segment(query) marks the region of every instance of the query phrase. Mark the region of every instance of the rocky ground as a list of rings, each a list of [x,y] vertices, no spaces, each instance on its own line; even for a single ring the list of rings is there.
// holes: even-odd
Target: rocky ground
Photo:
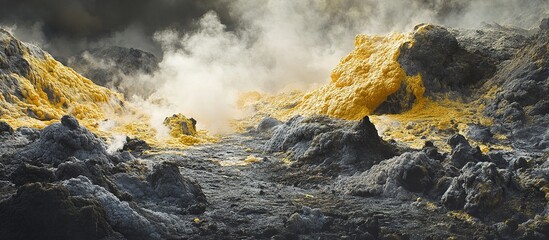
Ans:
[[[549,59],[548,46],[549,20],[544,20],[535,32],[491,26],[475,31],[424,25],[415,33],[413,46],[403,46],[398,62],[409,75],[422,73],[427,96],[435,100],[445,97],[456,98],[470,104],[483,104],[486,116],[494,120],[491,126],[478,124],[469,126],[466,136],[458,134],[457,129],[437,132],[446,141],[447,149],[435,145],[429,136],[416,136],[424,141],[423,148],[413,149],[397,139],[384,139],[367,116],[355,122],[320,116],[296,116],[284,122],[269,117],[243,133],[224,136],[220,142],[183,149],[152,148],[142,140],[127,138],[122,150],[111,151],[104,140],[84,127],[73,117],[67,116],[41,130],[24,127],[14,129],[0,121],[0,239],[473,239],[549,239],[549,136],[548,125]],[[404,112],[409,106],[400,101],[398,93],[377,114]],[[505,149],[481,149],[471,140],[509,146]]]

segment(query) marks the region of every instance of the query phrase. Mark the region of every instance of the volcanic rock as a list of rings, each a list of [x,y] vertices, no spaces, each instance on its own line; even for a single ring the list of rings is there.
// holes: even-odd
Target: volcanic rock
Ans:
[[[549,125],[549,52],[546,46],[549,41],[549,31],[544,31],[543,26],[540,31],[529,39],[524,47],[518,51],[516,55],[502,66],[491,81],[485,83],[489,86],[498,86],[498,90],[492,98],[488,99],[485,114],[494,118],[496,123],[493,128],[498,133],[503,133],[515,140],[516,147],[542,150],[549,148],[549,132],[547,131]]]
[[[469,162],[462,168],[459,176],[454,178],[450,186],[442,197],[441,202],[450,209],[462,209],[471,214],[479,214],[488,211],[502,202],[503,200],[506,183],[503,176],[499,172],[495,164],[486,162]]]
[[[182,176],[177,165],[174,163],[168,162],[164,162],[154,167],[153,173],[147,177],[147,180],[158,197],[165,201],[176,203],[182,207],[186,207],[199,202],[206,202],[206,198],[202,191],[201,187],[195,182]]]
[[[63,181],[62,183],[68,190],[71,196],[78,196],[86,199],[98,201],[101,206],[106,210],[106,217],[113,229],[121,233],[128,239],[159,239],[160,237],[151,222],[137,212],[130,206],[128,202],[122,202],[113,194],[102,187],[93,184],[89,179],[84,176],[81,176]]]
[[[400,49],[399,62],[408,75],[412,76],[420,73],[426,90],[425,94],[432,97],[436,93],[463,90],[464,86],[473,84],[482,79],[488,78],[492,76],[497,68],[483,56],[473,53],[467,51],[460,46],[456,38],[445,27],[423,24],[416,26],[413,38],[413,43],[404,44]]]
[[[4,239],[22,240],[25,239],[84,239],[94,240],[97,239],[125,239],[112,229],[107,220],[105,209],[96,201],[69,196],[69,193],[65,187],[57,185],[36,183],[23,186],[18,190],[16,194],[9,199],[0,203],[0,235]]]
[[[26,161],[52,164],[56,166],[63,162],[70,157],[75,157],[79,159],[95,159],[108,162],[108,156],[105,143],[92,133],[85,128],[79,125],[77,120],[70,116],[63,116],[61,123],[55,123],[42,130],[39,140],[25,147],[19,152],[18,157]]]
[[[411,193],[427,193],[435,188],[432,187],[437,183],[438,179],[445,175],[442,164],[438,161],[430,158],[423,152],[417,152],[415,153],[405,153],[399,156],[386,160],[382,161],[360,175],[356,175],[342,181],[337,184],[346,194],[369,197],[370,196],[378,196],[402,198],[406,199],[414,195]]]
[[[452,147],[452,151],[450,155],[450,159],[455,166],[459,168],[463,167],[463,166],[469,162],[489,161],[485,155],[483,155],[479,147],[472,147],[463,135],[457,134],[448,139],[448,144]]]
[[[2,121],[0,121],[0,134],[13,134],[14,132],[13,128],[7,123]]]
[[[343,166],[354,168],[368,168],[380,161],[396,155],[396,149],[392,146],[380,138],[374,125],[370,122],[368,117],[364,117],[361,121],[346,121],[333,119],[325,116],[316,115],[311,117],[296,116],[292,118],[285,123],[276,127],[271,138],[265,145],[265,150],[269,152],[287,152],[290,157],[299,162],[304,162],[318,164],[329,165],[334,163]]]
[[[10,176],[10,181],[16,185],[16,186],[20,186],[29,183],[33,183],[38,182],[47,183],[51,182],[55,180],[55,176],[52,171],[46,168],[39,167],[30,165],[23,162]]]

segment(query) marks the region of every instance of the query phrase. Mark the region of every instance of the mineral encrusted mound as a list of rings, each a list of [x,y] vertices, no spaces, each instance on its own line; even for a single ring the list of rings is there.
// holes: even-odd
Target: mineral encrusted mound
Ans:
[[[60,118],[70,110],[72,114],[81,119],[104,119],[104,111],[107,109],[115,111],[121,107],[120,103],[121,99],[119,95],[105,88],[96,85],[92,82],[78,74],[73,70],[61,64],[48,54],[32,44],[24,43],[16,39],[7,31],[0,29],[0,118],[9,122],[13,127],[24,126],[44,126],[46,121]]]
[[[417,152],[415,153],[405,153],[399,156],[380,162],[361,174],[350,177],[337,184],[344,193],[352,195],[369,197],[370,196],[378,196],[402,198],[409,199],[415,193],[427,193],[435,189],[438,182],[446,174],[442,165],[438,160],[431,159],[424,152]]]
[[[22,149],[16,156],[24,161],[47,163],[56,166],[71,157],[75,157],[82,160],[91,159],[96,159],[108,162],[109,156],[106,150],[106,146],[104,142],[84,127],[79,125],[78,121],[73,117],[67,115],[62,118],[60,123],[55,123],[43,129],[38,140]]]
[[[487,58],[473,52],[469,52],[460,46],[456,38],[445,27],[423,24],[419,24],[415,29],[413,41],[403,44],[400,49],[400,54],[398,58],[398,62],[408,75],[412,75],[421,74],[424,86],[426,95],[432,96],[436,93],[463,90],[465,86],[473,84],[482,79],[490,78],[496,70],[495,65]]]
[[[18,189],[17,193],[9,199],[0,203],[0,235],[2,239],[11,239],[15,240],[32,239],[81,239],[85,240],[108,239],[124,239],[121,235],[114,231],[110,225],[105,210],[97,201],[69,196],[69,192],[65,187],[57,185],[36,183],[23,186]]]
[[[198,133],[197,132],[196,126],[197,122],[194,118],[188,118],[185,116],[181,114],[175,114],[173,115],[165,118],[163,124],[168,127],[170,131],[170,135],[175,138],[177,138],[183,136],[194,136]]]
[[[67,64],[82,75],[92,80],[95,84],[117,90],[124,93],[128,98],[135,94],[142,97],[148,97],[152,92],[152,84],[159,84],[154,82],[139,81],[138,74],[151,74],[158,69],[159,60],[152,54],[138,49],[121,47],[115,46],[91,49],[83,52],[69,59]]]
[[[196,182],[182,176],[177,165],[171,162],[164,162],[154,167],[155,168],[152,173],[146,178],[155,193],[160,199],[177,204],[182,207],[186,207],[199,202],[206,203],[206,198],[200,186]]]
[[[450,186],[442,197],[441,202],[450,209],[462,209],[471,214],[478,214],[487,212],[503,202],[507,182],[494,163],[486,162],[468,162],[461,170],[461,174],[453,179]]]
[[[269,152],[287,152],[290,157],[298,162],[318,164],[326,165],[337,164],[343,167],[360,168],[367,168],[380,161],[396,155],[396,149],[391,145],[380,138],[374,125],[370,122],[368,116],[359,121],[347,121],[334,119],[324,116],[317,115],[312,117],[296,116],[292,118],[285,123],[275,127],[271,139],[265,144],[265,150]]]

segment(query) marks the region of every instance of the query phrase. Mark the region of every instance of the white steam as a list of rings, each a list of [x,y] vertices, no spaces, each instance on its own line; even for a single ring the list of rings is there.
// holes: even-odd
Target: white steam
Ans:
[[[239,27],[230,31],[219,20],[215,12],[209,12],[197,21],[197,30],[189,33],[180,33],[173,30],[165,30],[155,33],[155,39],[162,47],[164,56],[159,69],[150,80],[158,83],[160,78],[165,84],[158,84],[152,97],[157,101],[161,99],[162,105],[150,109],[169,114],[179,112],[197,119],[200,127],[216,133],[231,131],[229,120],[243,115],[234,105],[239,93],[248,91],[277,92],[297,89],[308,90],[329,81],[330,72],[340,59],[353,48],[354,36],[359,33],[382,34],[391,31],[410,31],[417,23],[430,22],[457,27],[477,27],[483,22],[495,22],[523,27],[530,27],[549,12],[549,7],[543,4],[547,0],[532,0],[529,4],[519,0],[485,1],[425,1],[402,0],[380,1],[307,0],[301,1],[283,0],[250,1],[240,0],[230,2],[231,14],[239,18]]]

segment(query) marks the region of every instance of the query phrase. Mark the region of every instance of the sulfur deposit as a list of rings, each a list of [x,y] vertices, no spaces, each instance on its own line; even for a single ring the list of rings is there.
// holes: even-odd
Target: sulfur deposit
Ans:
[[[405,108],[409,108],[413,102],[421,99],[425,90],[422,83],[421,75],[408,76],[398,63],[398,59],[401,46],[412,39],[410,34],[393,33],[386,36],[378,36],[358,35],[355,39],[355,49],[348,56],[344,57],[336,68],[332,71],[330,83],[323,87],[304,96],[302,101],[296,108],[298,112],[308,114],[322,114],[339,118],[356,120],[373,113],[390,96],[396,93],[401,89],[406,97],[401,99],[399,104]]]
[[[120,112],[122,99],[120,95],[97,85],[55,60],[47,53],[32,45],[18,41],[8,32],[0,30],[0,77],[2,81],[0,81],[0,103],[1,109],[0,118],[14,127],[25,126],[43,127],[55,120],[59,119],[65,114],[71,114],[84,121],[88,125],[105,118],[104,109],[109,109],[114,112]]]

